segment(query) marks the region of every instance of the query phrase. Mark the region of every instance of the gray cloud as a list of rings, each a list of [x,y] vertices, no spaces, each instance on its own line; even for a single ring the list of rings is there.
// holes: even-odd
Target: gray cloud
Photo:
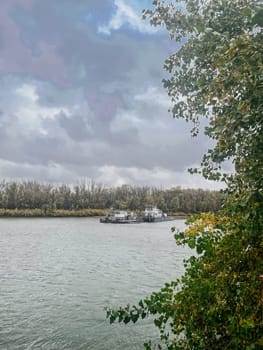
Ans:
[[[161,86],[161,79],[165,74],[162,68],[165,57],[171,52],[172,44],[163,34],[147,35],[122,28],[113,32],[110,37],[98,33],[98,26],[110,20],[109,12],[114,9],[113,1],[98,2],[94,0],[79,2],[71,0],[64,0],[60,2],[36,0],[5,0],[0,15],[1,30],[0,43],[1,56],[0,63],[0,90],[1,102],[0,125],[0,177],[13,178],[34,178],[42,181],[73,182],[80,178],[92,178],[110,185],[117,185],[123,183],[158,185],[158,181],[164,185],[188,185],[192,182],[185,181],[185,169],[191,165],[196,164],[208,147],[206,138],[191,139],[188,126],[182,121],[176,121],[168,114],[169,100]],[[193,180],[192,187],[204,184],[199,180]]]

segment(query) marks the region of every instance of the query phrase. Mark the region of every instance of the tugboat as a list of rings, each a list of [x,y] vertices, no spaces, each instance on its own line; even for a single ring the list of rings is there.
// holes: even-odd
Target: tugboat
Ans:
[[[145,222],[155,222],[166,221],[167,219],[167,214],[162,212],[163,211],[159,209],[155,206],[151,205],[152,206],[147,206],[144,213],[143,220]]]
[[[133,213],[128,213],[127,211],[121,210],[114,210],[114,211],[105,215],[104,217],[100,218],[100,222],[103,223],[111,223],[126,224],[139,222],[137,216]]]

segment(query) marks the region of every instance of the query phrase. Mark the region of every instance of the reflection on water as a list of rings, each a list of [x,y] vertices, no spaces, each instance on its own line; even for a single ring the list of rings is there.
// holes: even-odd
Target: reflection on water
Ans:
[[[190,252],[182,247],[176,247],[170,227],[174,225],[180,229],[184,227],[183,221],[165,222],[151,224],[147,223],[128,225],[99,224],[98,219],[82,218],[65,218],[61,219],[0,219],[0,350],[40,349],[57,350],[64,349],[73,350],[92,349],[96,350],[143,349],[143,342],[151,337],[155,338],[157,333],[149,319],[130,326],[110,325],[105,318],[104,306],[116,307],[127,303],[134,303],[154,290],[158,290],[164,283],[178,277],[183,271],[182,261]]]

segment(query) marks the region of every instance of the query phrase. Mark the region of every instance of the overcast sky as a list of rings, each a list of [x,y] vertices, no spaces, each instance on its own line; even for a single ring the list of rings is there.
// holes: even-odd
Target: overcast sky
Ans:
[[[107,186],[116,186],[124,184],[172,187],[170,186],[216,188],[216,185],[197,176],[188,175],[187,168],[199,164],[202,156],[208,147],[208,140],[203,136],[192,139],[189,132],[191,126],[181,120],[173,119],[168,110],[170,102],[161,82],[164,76],[163,63],[166,57],[177,49],[177,45],[164,30],[157,30],[141,19],[141,9],[151,7],[151,0],[1,0],[0,25],[0,179],[33,180],[72,184],[84,179],[93,180]]]

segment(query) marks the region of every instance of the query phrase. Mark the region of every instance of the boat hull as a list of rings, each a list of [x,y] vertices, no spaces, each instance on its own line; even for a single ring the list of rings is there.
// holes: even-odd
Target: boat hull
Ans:
[[[159,222],[164,221],[167,219],[164,217],[144,217],[143,220],[145,222]]]
[[[128,220],[130,219],[122,220],[109,220],[101,218],[100,221],[102,223],[117,224],[133,224],[142,222],[142,220]]]
[[[177,217],[167,216],[160,218],[153,218],[145,217],[143,218],[143,222],[153,223],[160,222],[173,221],[177,219]],[[186,217],[178,217],[178,219],[186,219]]]
[[[100,223],[119,224],[127,224],[146,223],[155,223],[159,222],[172,221],[176,219],[175,217],[164,216],[160,217],[142,216],[135,216],[122,218],[118,218],[111,216],[107,216],[100,218]]]

